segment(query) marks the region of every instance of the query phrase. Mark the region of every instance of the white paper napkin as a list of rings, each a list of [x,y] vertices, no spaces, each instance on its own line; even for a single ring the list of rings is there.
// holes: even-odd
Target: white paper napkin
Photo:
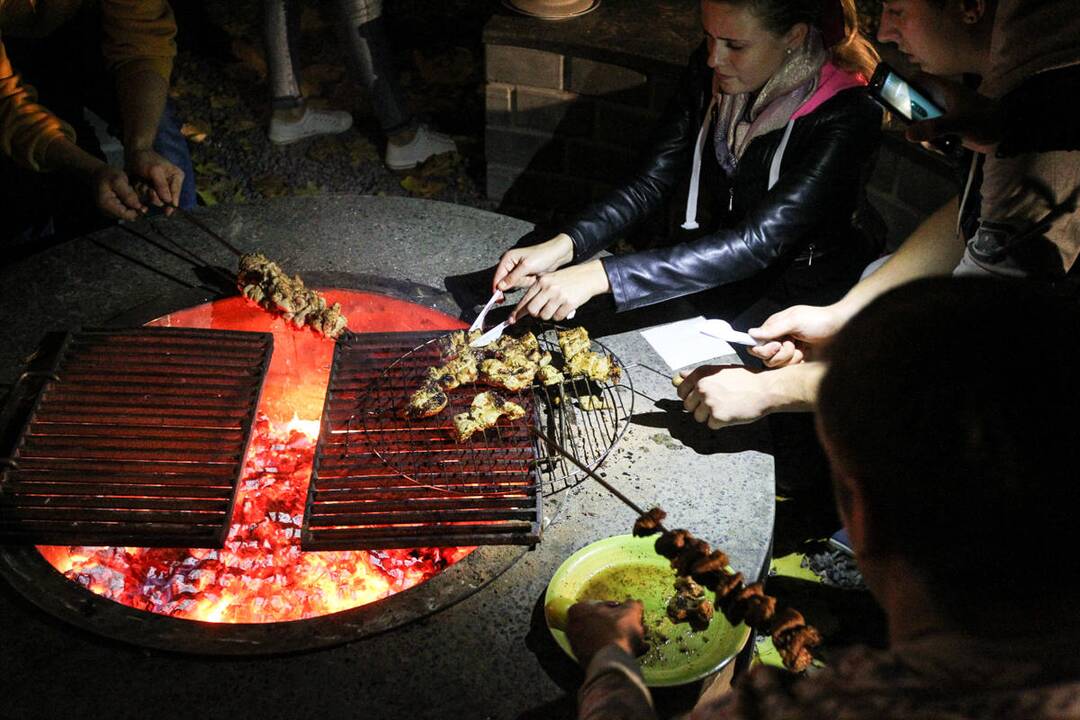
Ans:
[[[725,341],[703,334],[701,330],[707,320],[702,316],[643,330],[641,334],[673,371],[711,359],[735,354],[733,348]]]

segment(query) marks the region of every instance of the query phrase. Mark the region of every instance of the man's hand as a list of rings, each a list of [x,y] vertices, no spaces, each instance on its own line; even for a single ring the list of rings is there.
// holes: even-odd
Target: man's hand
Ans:
[[[493,290],[509,290],[514,288],[531,286],[540,274],[554,271],[571,261],[573,257],[573,245],[569,235],[559,234],[553,238],[537,245],[512,249],[503,254],[498,264],[493,280]]]
[[[511,322],[515,322],[526,314],[545,320],[563,321],[579,307],[596,295],[607,292],[610,288],[607,276],[600,261],[591,261],[580,265],[576,265],[551,273],[541,274],[532,284],[518,303],[510,317]]]
[[[133,221],[139,218],[147,209],[140,200],[138,195],[131,185],[126,174],[122,171],[101,162],[89,177],[96,204],[107,215],[124,220]]]
[[[632,600],[622,603],[613,601],[576,603],[569,608],[566,633],[575,656],[582,667],[587,667],[595,654],[607,645],[614,643],[632,656],[638,656],[647,649],[644,641],[643,606],[640,601]]]
[[[145,149],[128,153],[125,160],[126,170],[136,182],[145,185],[147,198],[150,203],[158,207],[164,207],[167,215],[172,213],[174,208],[178,205],[184,172],[153,150]]]
[[[993,152],[1001,138],[1002,125],[996,102],[957,82],[926,74],[920,74],[914,80],[916,84],[925,89],[944,106],[944,114],[940,117],[912,124],[906,131],[907,140],[914,142],[925,142],[944,135],[959,135],[965,147],[977,152],[987,154]]]
[[[836,333],[843,326],[844,314],[835,306],[816,307],[812,306],[793,306],[770,316],[759,328],[750,328],[749,334],[762,343],[749,349],[751,354],[762,359],[767,367],[774,368],[803,362],[812,346],[820,344]]]
[[[765,373],[756,373],[737,365],[707,365],[696,368],[688,374],[682,370],[672,379],[686,410],[693,414],[695,420],[715,430],[728,426],[753,422],[777,409],[776,400],[765,381]]]

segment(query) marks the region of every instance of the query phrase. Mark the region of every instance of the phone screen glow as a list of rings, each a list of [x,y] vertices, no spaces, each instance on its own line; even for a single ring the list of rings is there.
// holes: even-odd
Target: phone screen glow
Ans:
[[[928,99],[921,94],[895,73],[890,72],[886,78],[881,90],[882,97],[910,120],[917,121],[929,119],[941,116],[942,112]]]

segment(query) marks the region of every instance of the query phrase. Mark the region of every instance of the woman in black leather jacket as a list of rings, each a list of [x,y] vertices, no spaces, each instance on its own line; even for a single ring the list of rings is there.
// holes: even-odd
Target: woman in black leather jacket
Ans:
[[[736,326],[755,325],[777,309],[799,302],[832,302],[855,282],[876,248],[853,224],[863,198],[864,173],[880,141],[881,112],[862,88],[877,56],[856,30],[853,0],[702,0],[701,11],[706,40],[692,56],[682,82],[654,136],[652,149],[635,177],[580,213],[561,233],[539,245],[508,250],[502,257],[494,278],[495,289],[529,288],[511,317],[527,314],[561,321],[592,296],[610,291],[619,310],[627,310],[732,283],[730,294],[744,299],[725,311]],[[583,262],[652,212],[662,207],[680,180],[691,175],[685,229],[696,229],[697,198],[702,162],[720,165],[723,191],[710,199],[720,226],[699,237],[671,247]]]

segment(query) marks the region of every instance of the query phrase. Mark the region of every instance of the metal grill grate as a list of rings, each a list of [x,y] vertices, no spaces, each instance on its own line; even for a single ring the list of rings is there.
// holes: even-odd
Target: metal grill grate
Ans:
[[[273,344],[270,334],[165,328],[90,330],[64,336],[56,353],[22,376],[7,411],[21,431],[8,457],[0,462],[0,542],[99,546],[130,545],[144,547],[221,547],[228,528],[233,500]],[[20,394],[34,377],[46,380],[38,393]]]
[[[426,342],[443,333],[345,334],[337,344],[302,531],[302,547],[307,550],[498,544],[536,544],[540,536],[542,497],[538,489],[537,450],[528,426],[536,421],[534,400],[529,392],[505,395],[526,409],[526,417],[513,421],[502,418],[495,427],[461,445],[449,434],[453,415],[466,410],[478,390],[471,385],[451,391],[449,405],[440,415],[422,420],[404,420],[399,413],[430,367],[443,363],[436,343]]]

